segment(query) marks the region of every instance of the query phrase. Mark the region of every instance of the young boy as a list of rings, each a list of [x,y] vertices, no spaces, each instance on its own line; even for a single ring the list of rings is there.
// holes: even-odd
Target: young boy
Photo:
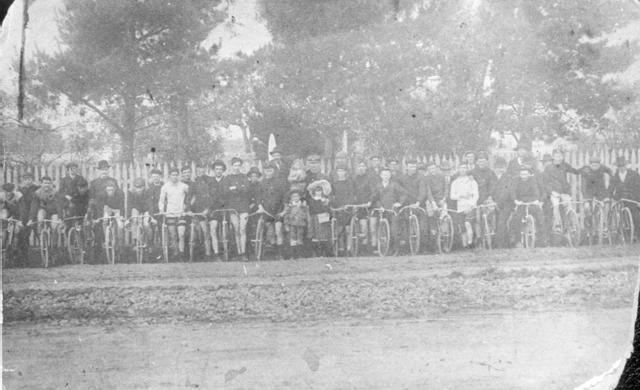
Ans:
[[[289,196],[289,202],[286,206],[282,214],[284,219],[285,228],[289,235],[292,258],[296,259],[300,257],[302,253],[302,246],[304,242],[305,229],[308,223],[309,217],[309,211],[307,206],[302,201],[301,192],[297,190],[292,190]]]
[[[275,163],[271,162],[265,164],[264,169],[264,178],[259,185],[259,189],[258,208],[264,210],[276,218],[265,215],[265,219],[267,228],[267,237],[271,245],[275,245],[278,259],[282,259],[284,255],[283,248],[284,239],[282,218],[278,216],[283,212],[284,206],[286,200],[288,183],[278,173]]]
[[[337,165],[335,171],[335,176],[331,185],[332,191],[331,201],[330,204],[332,208],[338,208],[355,203],[355,190],[353,182],[347,176],[347,169],[346,165]],[[336,212],[335,217],[337,218],[338,236],[341,242],[342,243],[345,238],[345,231],[350,222],[351,216],[349,213],[351,210]],[[350,250],[350,242],[347,238],[346,245],[347,250]]]

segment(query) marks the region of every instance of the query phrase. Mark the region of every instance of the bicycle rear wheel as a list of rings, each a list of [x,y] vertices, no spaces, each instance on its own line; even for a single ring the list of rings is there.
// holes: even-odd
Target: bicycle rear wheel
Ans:
[[[536,241],[536,233],[535,220],[532,215],[525,215],[524,226],[522,234],[523,246],[525,248],[534,248]]]
[[[349,233],[349,240],[351,244],[350,248],[350,252],[352,256],[357,257],[359,248],[359,222],[357,218],[353,217],[350,222]]]
[[[259,261],[262,259],[263,251],[265,227],[265,223],[264,219],[261,215],[257,222],[256,227],[255,237],[254,244],[254,254],[257,261]]]
[[[417,255],[420,249],[420,227],[418,217],[415,215],[409,215],[409,241],[410,251],[412,255]]]
[[[84,245],[81,233],[75,226],[72,226],[68,233],[66,243],[69,255],[69,258],[72,264],[84,264]]]
[[[387,255],[390,245],[390,228],[388,220],[385,218],[381,218],[378,222],[378,233],[377,231],[378,239],[378,248],[379,256],[383,257]]]
[[[635,236],[635,232],[633,220],[631,211],[628,207],[624,207],[621,211],[620,226],[621,224],[621,234],[622,240],[624,244],[633,244]]]
[[[48,268],[50,261],[50,233],[48,229],[42,228],[39,235],[40,243],[40,248],[42,263],[44,268]]]
[[[449,253],[452,249],[454,237],[454,232],[453,221],[450,215],[447,214],[439,218],[438,223],[437,241],[438,249],[439,253]]]
[[[576,247],[580,245],[581,230],[578,216],[575,210],[569,209],[565,214],[565,233],[569,246]]]

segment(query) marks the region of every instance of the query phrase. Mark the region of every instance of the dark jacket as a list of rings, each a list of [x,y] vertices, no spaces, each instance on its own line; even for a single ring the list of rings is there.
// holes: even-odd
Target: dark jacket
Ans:
[[[286,200],[288,189],[288,182],[280,177],[275,177],[271,178],[266,178],[261,181],[260,186],[260,198],[259,202],[267,212],[275,216],[278,213],[283,211]]]
[[[190,202],[192,211],[198,213],[202,212],[209,207],[211,203],[210,196],[211,178],[205,175],[203,176],[196,177],[194,181],[192,181],[190,186],[191,198]]]
[[[514,181],[512,187],[510,198],[515,201],[526,202],[540,201],[541,197],[539,189],[537,184],[533,177],[531,177],[525,181],[519,178]]]
[[[613,172],[608,167],[600,166],[598,170],[592,170],[590,166],[584,166],[578,170],[582,178],[582,191],[584,199],[593,199],[593,198],[601,200],[609,196],[605,181],[605,173],[613,177]]]
[[[248,188],[249,206],[249,212],[252,213],[256,211],[260,202],[261,184],[260,182],[249,182]]]
[[[371,199],[372,203],[380,207],[387,209],[393,209],[393,204],[397,202],[401,203],[405,202],[407,198],[407,194],[405,190],[396,182],[391,180],[386,187],[380,182],[376,187],[372,195]]]
[[[619,171],[616,172],[611,179],[611,184],[610,186],[612,198],[617,199],[615,200],[626,199],[640,201],[640,175],[635,170],[627,169],[625,180],[624,183],[620,177]]]
[[[210,182],[210,192],[209,190],[210,198],[210,211],[222,209],[226,208],[226,193],[227,177],[222,177],[219,182],[214,176]]]
[[[544,184],[546,187],[546,193],[549,194],[553,191],[563,194],[569,194],[571,190],[570,184],[567,179],[567,173],[571,173],[578,174],[578,171],[565,162],[558,164],[549,164],[544,170],[543,175]]]
[[[149,195],[148,200],[149,203],[146,208],[150,213],[152,215],[158,214],[160,212],[158,206],[159,203],[161,190],[164,183],[161,182],[159,185],[150,184],[147,190]]]
[[[405,201],[406,204],[412,204],[416,202],[420,202],[422,204],[428,197],[428,186],[426,177],[416,172],[414,175],[405,174],[398,177],[398,183],[403,187],[407,194]]]
[[[113,196],[110,197],[105,194],[99,196],[95,199],[96,205],[96,210],[100,217],[105,205],[106,206],[110,207],[108,208],[124,211],[124,193],[120,190],[116,190]]]
[[[495,173],[488,167],[482,168],[477,167],[470,172],[470,173],[478,184],[478,194],[479,192],[478,204],[483,204],[490,195],[497,181],[497,177]]]
[[[492,189],[491,194],[493,201],[497,204],[499,208],[504,209],[512,207],[513,199],[511,198],[512,194],[512,184],[515,180],[505,172],[496,182]]]
[[[332,188],[331,203],[332,207],[337,208],[341,207],[347,204],[354,204],[355,196],[355,187],[353,181],[348,179],[341,181],[336,180],[331,184]]]
[[[73,196],[73,194],[77,192],[78,185],[80,181],[84,181],[84,178],[82,176],[78,175],[72,178],[68,175],[61,179],[60,186],[59,190],[63,196]]]
[[[239,213],[247,213],[249,209],[249,199],[248,188],[249,182],[245,174],[240,173],[238,174],[227,175],[224,188],[226,200],[226,207],[229,208],[234,209]]]
[[[362,175],[355,175],[353,180],[354,190],[354,200],[356,204],[364,204],[370,201],[371,196],[373,187],[371,185],[371,178],[366,174]]]
[[[108,184],[113,184],[117,190],[119,189],[118,184],[116,178],[108,177],[104,178],[100,177],[91,181],[89,188],[90,196],[91,199],[97,199],[97,197],[105,194],[105,190]]]
[[[136,209],[140,213],[144,213],[149,211],[149,205],[150,189],[145,189],[138,193],[131,191],[128,192],[128,196],[127,200],[128,212],[130,216],[131,210]]]
[[[429,189],[430,196],[428,200],[438,202],[443,200],[447,198],[449,193],[451,181],[448,186],[445,180],[445,176],[441,174],[434,174],[425,176],[427,185]]]
[[[45,192],[43,188],[39,188],[33,195],[31,204],[29,217],[32,221],[36,221],[38,211],[43,208],[49,216],[56,214],[62,219],[64,200],[61,194],[53,189],[49,192]]]
[[[27,213],[27,209],[22,199],[23,197],[22,193],[18,191],[15,191],[11,193],[0,193],[0,209],[6,209],[8,213],[8,217],[22,221]]]

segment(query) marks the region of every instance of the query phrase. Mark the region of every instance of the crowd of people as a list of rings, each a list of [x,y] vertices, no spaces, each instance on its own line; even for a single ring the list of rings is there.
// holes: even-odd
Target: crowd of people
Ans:
[[[197,164],[192,174],[190,166],[169,169],[167,182],[162,181],[166,173],[157,168],[151,169],[147,178],[136,178],[129,189],[122,189],[117,180],[110,176],[110,164],[101,160],[97,167],[99,175],[90,182],[80,175],[77,163],[66,164],[67,174],[56,187],[51,177],[43,176],[37,186],[31,173],[22,174],[19,186],[5,182],[0,193],[1,219],[16,221],[14,236],[18,238],[22,256],[26,256],[29,234],[46,220],[51,220],[52,226],[63,230],[68,220],[75,217],[93,220],[108,217],[138,216],[150,236],[154,234],[160,219],[169,227],[171,248],[175,256],[185,256],[185,227],[194,217],[207,236],[203,243],[206,258],[220,259],[220,222],[225,218],[233,226],[236,256],[246,260],[254,220],[261,214],[267,223],[267,239],[278,259],[328,255],[331,251],[329,221],[338,217],[338,226],[345,228],[352,216],[334,212],[351,204],[358,219],[361,247],[375,253],[377,246],[377,217],[371,210],[382,209],[390,218],[393,254],[401,249],[405,236],[401,216],[394,212],[404,206],[415,206],[425,211],[420,216],[421,230],[429,243],[436,234],[438,213],[447,209],[454,214],[462,248],[477,245],[479,205],[493,205],[497,216],[495,247],[517,246],[521,219],[509,216],[521,216],[524,211],[519,205],[539,203],[539,207],[529,208],[542,234],[537,245],[548,245],[549,233],[561,226],[561,207],[572,207],[568,174],[580,175],[582,179],[582,199],[628,199],[640,201],[640,177],[622,156],[617,157],[614,169],[603,165],[597,156],[591,157],[587,166],[576,168],[565,162],[563,151],[555,151],[538,162],[532,155],[529,144],[522,142],[517,146],[517,156],[508,162],[497,156],[489,167],[490,156],[484,151],[465,153],[456,168],[450,161],[420,163],[410,159],[402,166],[397,158],[383,159],[377,155],[350,160],[344,152],[337,155],[330,174],[323,174],[320,155],[312,154],[303,159],[285,159],[280,149],[273,150],[269,161],[243,172],[245,161],[234,156],[229,167],[221,159],[209,164]],[[124,218],[117,218],[119,228],[124,230]],[[638,222],[638,208],[634,207],[634,220]]]

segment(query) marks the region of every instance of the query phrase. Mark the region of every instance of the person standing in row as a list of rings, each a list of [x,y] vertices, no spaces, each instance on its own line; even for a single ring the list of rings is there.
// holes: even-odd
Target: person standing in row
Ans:
[[[235,230],[237,252],[243,261],[248,261],[245,251],[247,238],[246,235],[246,229],[248,217],[249,207],[248,181],[247,177],[241,170],[243,164],[243,160],[235,156],[231,161],[231,172],[226,178],[225,192],[226,206],[224,207],[236,210],[237,214],[230,214],[230,221]]]

